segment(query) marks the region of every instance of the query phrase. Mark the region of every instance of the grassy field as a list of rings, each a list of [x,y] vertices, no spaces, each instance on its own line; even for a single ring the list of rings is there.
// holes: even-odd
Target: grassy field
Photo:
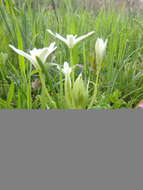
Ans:
[[[53,1],[43,2],[38,1],[34,5],[30,0],[16,3],[9,1],[0,4],[0,109],[94,109],[106,109],[135,108],[143,98],[143,15],[132,10],[126,11],[123,9],[114,9],[114,6],[108,8],[94,9],[90,10],[83,5],[78,5],[78,2],[73,0],[61,0],[61,4]],[[70,34],[80,36],[93,32],[86,38],[75,45],[71,45],[74,41],[74,36],[68,36],[70,39],[67,45],[64,39],[60,40],[58,35],[55,37],[55,32],[65,37]],[[25,56],[35,48],[39,49],[34,51],[30,58]],[[45,59],[42,58],[47,50],[48,52]],[[26,51],[26,55],[18,50]],[[41,49],[46,47],[50,47],[47,49]],[[51,42],[51,51],[49,54]],[[51,34],[48,30],[52,30]]]

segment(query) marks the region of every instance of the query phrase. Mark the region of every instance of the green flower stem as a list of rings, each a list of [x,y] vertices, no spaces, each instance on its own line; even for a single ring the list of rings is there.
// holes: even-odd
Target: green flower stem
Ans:
[[[87,77],[87,69],[86,58],[86,54],[85,43],[83,46],[83,61],[84,65],[83,69],[84,67],[83,71],[84,69],[84,75],[86,79]]]
[[[63,75],[61,71],[60,73],[60,93],[61,99],[63,96]]]
[[[93,104],[97,102],[97,97],[98,89],[99,81],[99,77],[101,69],[101,65],[99,63],[99,68],[97,70],[96,80],[95,85],[93,97],[89,106],[88,109],[91,109],[93,105]]]
[[[74,63],[73,58],[74,58],[73,53],[73,49],[71,47],[70,52],[70,59],[71,67],[73,68],[74,67]],[[74,69],[71,74],[72,83],[74,83],[75,74],[74,73]]]
[[[59,75],[61,76],[59,76],[60,78],[60,97],[62,100],[63,94],[63,88],[64,90],[63,85],[63,73],[61,71]],[[60,63],[62,63],[62,60],[60,55]]]
[[[41,71],[39,71],[39,74],[42,85],[42,89],[44,93],[45,93],[48,98],[48,99],[50,102],[53,108],[56,109],[57,108],[56,104],[51,97],[52,96],[50,96],[45,84],[45,80],[43,75]]]
[[[72,91],[71,87],[72,89],[71,79],[69,75],[66,75],[65,78],[65,85],[64,83],[65,91],[65,99],[68,106],[68,108],[72,108],[72,101],[73,103],[72,96]]]

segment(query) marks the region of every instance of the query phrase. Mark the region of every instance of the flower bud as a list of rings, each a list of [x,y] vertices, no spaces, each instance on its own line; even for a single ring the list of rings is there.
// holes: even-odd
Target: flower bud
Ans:
[[[96,42],[95,46],[96,60],[97,64],[102,64],[104,56],[105,56],[107,43],[108,40],[106,38],[105,42],[103,39],[99,38],[98,38]]]
[[[88,84],[87,86],[85,85],[83,80],[82,78],[82,74],[80,74],[74,83],[73,88],[72,95],[73,93],[73,100],[75,107],[75,109],[85,109],[88,103]]]
[[[72,85],[71,80],[70,73],[66,73],[65,76],[64,91],[65,89],[65,99],[68,106],[69,107],[71,107],[72,103]]]

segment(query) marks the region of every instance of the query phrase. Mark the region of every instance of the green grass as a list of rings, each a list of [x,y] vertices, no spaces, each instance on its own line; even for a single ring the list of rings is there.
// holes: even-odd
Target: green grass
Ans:
[[[5,5],[0,4],[0,109],[75,109],[80,108],[87,109],[94,95],[94,86],[96,79],[97,64],[95,58],[95,42],[98,37],[108,40],[108,44],[105,58],[100,73],[97,97],[97,101],[93,103],[91,109],[106,109],[129,108],[134,108],[143,98],[143,15],[132,12],[125,12],[125,10],[117,10],[113,7],[108,9],[92,10],[86,9],[82,6],[77,6],[76,1],[63,1],[59,4],[56,3],[57,10],[48,9],[49,1],[41,7],[40,4],[32,5],[30,3],[14,4],[9,2]],[[49,66],[39,73],[38,71],[34,70],[30,62],[10,49],[9,44],[13,44],[16,48],[24,50],[26,52],[34,47],[41,48],[48,46],[51,42],[55,41],[58,49],[47,59],[50,63],[52,59],[57,64],[63,66],[64,61],[71,62],[70,54],[68,48],[60,41],[51,36],[46,30],[51,29],[52,31],[63,35],[72,34],[82,35],[91,31],[95,31],[95,34],[78,44],[74,50],[72,60],[74,65],[80,65],[80,67],[77,66],[74,74],[76,79],[82,68],[84,84],[89,82],[88,95],[88,102],[87,106],[70,106],[66,104],[64,85],[64,75],[53,66]],[[36,89],[32,89],[32,82],[39,78],[42,84]]]

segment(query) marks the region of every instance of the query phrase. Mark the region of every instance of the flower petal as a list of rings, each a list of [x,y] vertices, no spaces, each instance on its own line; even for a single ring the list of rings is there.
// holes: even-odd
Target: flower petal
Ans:
[[[67,42],[67,41],[64,37],[57,33],[56,32],[56,37],[68,45]]]
[[[48,48],[44,48],[42,54],[41,53],[40,57],[43,56],[43,62],[45,63],[46,60],[50,54],[54,52],[57,48],[55,45],[55,42],[53,42],[53,44],[52,42]]]
[[[72,68],[70,67],[68,62],[64,62],[64,66],[62,70],[65,75],[70,75],[70,74],[72,70]]]
[[[77,38],[75,41],[75,45],[76,44],[86,38],[90,36],[95,33],[95,31],[91,31],[93,32],[90,32]]]
[[[47,31],[52,35],[55,37],[57,36],[49,29]]]
[[[57,33],[56,34],[52,32],[52,31],[48,29],[47,31],[52,35],[57,38],[64,42],[65,44],[66,42],[66,46],[67,44],[68,46],[67,41],[64,37]]]
[[[32,58],[33,57],[23,51],[15,48],[14,46],[10,45],[8,46],[11,48],[18,54],[25,57],[27,59],[33,64],[34,64],[34,67],[35,65],[34,62],[35,64],[35,60]]]
[[[67,35],[67,40],[68,46],[69,48],[73,48],[75,44],[76,36],[77,35],[73,36],[75,35]]]
[[[56,43],[54,42],[50,44],[48,48],[49,52],[49,55],[57,49]]]
[[[96,59],[96,60],[99,65],[100,62],[101,64],[106,53],[106,48],[108,40],[106,38],[105,42],[103,39],[99,38],[97,38],[97,40],[95,44]]]

